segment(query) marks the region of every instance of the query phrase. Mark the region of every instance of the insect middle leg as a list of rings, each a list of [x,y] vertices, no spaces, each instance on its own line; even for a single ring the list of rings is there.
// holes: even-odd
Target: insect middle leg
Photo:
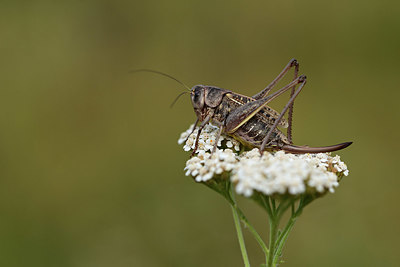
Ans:
[[[216,150],[218,143],[219,140],[222,132],[223,130],[223,126],[221,126],[223,125],[219,126],[219,128],[216,138],[215,137],[215,142],[213,146],[213,149],[211,155],[212,153],[213,155]]]

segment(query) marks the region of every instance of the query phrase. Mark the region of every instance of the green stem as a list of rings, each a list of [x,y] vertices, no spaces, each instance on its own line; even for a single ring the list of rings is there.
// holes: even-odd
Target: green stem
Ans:
[[[272,209],[274,212],[276,209],[275,199],[271,198],[270,198]]]
[[[271,267],[275,266],[273,259],[274,259],[275,250],[276,244],[276,240],[279,222],[273,218],[269,218],[270,227],[269,246],[269,252],[268,256],[267,267]]]
[[[270,219],[274,218],[274,212],[276,211],[272,210],[271,206],[269,202],[270,197],[266,196],[262,196],[262,201],[264,205],[264,209],[265,208]]]
[[[225,182],[216,183],[215,181],[210,181],[209,183],[205,183],[206,186],[215,191],[225,198],[231,206],[231,207],[235,209],[240,219],[248,229],[259,244],[265,255],[267,255],[269,251],[265,243],[255,229],[250,223],[247,219],[246,217],[239,207],[237,206],[232,189],[232,184],[228,181],[230,180],[226,179]]]
[[[282,244],[282,240],[288,233],[286,232],[290,231],[291,227],[293,227],[294,223],[296,219],[296,218],[292,216],[289,220],[285,227],[282,231],[278,237],[277,241],[278,247]],[[283,243],[284,245],[284,242]]]
[[[279,221],[280,219],[289,207],[293,205],[293,203],[297,200],[291,199],[285,199],[283,200],[282,200],[277,209],[277,217],[279,217]]]
[[[240,220],[237,212],[235,208],[231,205],[233,215],[238,239],[245,267],[250,267],[250,263],[248,257],[246,249],[243,235],[240,224]]]
[[[236,204],[231,204],[231,207],[235,209],[238,215],[241,220],[252,234],[253,236],[256,240],[265,254],[268,254],[269,251],[266,245],[263,240],[252,225],[249,222],[243,213],[237,206]]]
[[[288,198],[290,199],[282,199],[277,207],[271,198],[272,209],[271,213],[275,216],[269,217],[270,225],[270,242],[269,246],[270,252],[268,256],[267,265],[269,267],[276,266],[281,255],[282,250],[290,232],[293,227],[297,217],[301,212],[301,204],[296,212],[294,212],[294,204],[296,200]],[[288,209],[290,207],[292,207],[292,212],[291,217],[285,227],[282,231],[278,231],[280,221],[283,215]]]
[[[228,194],[229,200],[227,197],[228,202],[231,203],[231,207],[235,209],[241,220],[246,226],[252,234],[260,246],[266,256],[269,252],[269,251],[266,245],[263,240],[252,225],[249,222],[244,214],[237,205],[233,191],[233,188],[232,183],[229,189],[229,196]]]
[[[276,243],[278,244],[278,245],[273,257],[274,259],[274,264],[276,264],[281,256],[284,245],[294,225],[297,218],[297,217],[293,216],[295,217],[291,217],[288,222],[284,229],[279,236]]]
[[[291,210],[291,216],[285,227],[281,233],[279,235],[276,243],[278,244],[278,245],[275,252],[274,253],[274,264],[277,264],[280,257],[281,257],[283,248],[294,225],[297,219],[300,215],[302,212],[304,207],[310,203],[314,198],[315,197],[306,196],[302,196],[299,203],[298,207],[295,211],[295,201],[290,202]],[[282,209],[282,214],[289,206],[289,204],[286,208]]]

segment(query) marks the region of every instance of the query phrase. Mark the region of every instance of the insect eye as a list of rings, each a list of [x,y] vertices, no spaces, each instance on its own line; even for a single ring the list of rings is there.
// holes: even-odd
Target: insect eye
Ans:
[[[195,109],[199,109],[203,108],[204,104],[204,86],[198,85],[196,86],[194,86],[192,90],[191,95],[192,104]]]
[[[200,88],[196,88],[194,92],[194,94],[193,98],[194,102],[196,102],[200,100],[201,96],[202,92],[201,94],[201,90]]]

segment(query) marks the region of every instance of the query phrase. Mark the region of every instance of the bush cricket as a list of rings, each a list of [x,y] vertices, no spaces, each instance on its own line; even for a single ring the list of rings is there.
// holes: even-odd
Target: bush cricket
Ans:
[[[231,136],[249,148],[259,148],[261,155],[264,150],[281,150],[291,153],[315,153],[336,151],[348,147],[353,142],[347,142],[330,146],[319,147],[299,146],[293,145],[292,138],[292,125],[293,107],[295,99],[301,91],[306,83],[306,76],[302,75],[298,76],[299,69],[299,65],[296,59],[292,59],[284,68],[276,78],[264,89],[252,97],[242,95],[232,91],[212,86],[198,85],[193,86],[191,89],[175,78],[167,74],[158,71],[142,69],[136,71],[147,71],[157,73],[168,77],[184,85],[191,92],[185,92],[179,95],[173,103],[184,93],[190,93],[192,103],[197,119],[189,136],[193,133],[199,123],[200,124],[196,139],[195,146],[192,155],[197,151],[200,134],[205,125],[210,123],[220,128],[213,148],[214,153],[221,133]],[[290,89],[291,91],[290,98],[283,110],[279,113],[268,106],[271,101]],[[269,94],[275,86],[288,72],[288,71],[294,67],[294,77],[292,81],[285,86],[273,93]],[[287,128],[287,133],[286,135],[277,127]],[[288,111],[288,120],[282,118]]]

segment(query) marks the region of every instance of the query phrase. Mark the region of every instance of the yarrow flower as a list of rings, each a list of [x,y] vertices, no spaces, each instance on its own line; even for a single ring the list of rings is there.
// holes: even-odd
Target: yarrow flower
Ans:
[[[217,150],[212,156],[209,152],[200,151],[197,156],[193,157],[187,161],[185,169],[186,171],[186,175],[189,176],[190,175],[194,177],[197,182],[204,182],[208,180],[213,178],[214,175],[219,175],[225,172],[232,171],[238,161],[237,156],[231,149],[226,149],[224,150]]]
[[[199,138],[198,148],[196,153],[200,153],[202,151],[207,152],[207,151],[211,152],[215,143],[218,131],[218,127],[208,124],[203,129]],[[182,133],[178,141],[178,144],[182,144],[185,143],[183,147],[185,151],[193,150],[194,148],[198,130],[198,128],[191,134],[194,125],[192,124],[189,129]],[[223,145],[236,151],[240,151],[241,145],[238,141],[231,137],[225,135],[221,135],[218,142],[217,146],[220,147]]]
[[[339,156],[333,156],[329,153],[307,154],[293,154],[282,151],[272,152],[265,151],[261,156],[258,148],[248,150],[239,142],[233,138],[222,134],[216,145],[216,139],[218,135],[218,128],[208,123],[198,137],[197,153],[186,162],[185,174],[194,178],[196,182],[204,184],[224,197],[231,206],[243,259],[246,266],[250,266],[241,229],[240,222],[244,223],[260,246],[266,257],[266,266],[270,267],[279,265],[284,244],[295,222],[305,207],[315,199],[329,192],[333,193],[341,178],[349,174],[346,164],[342,162]],[[270,227],[269,246],[266,245],[261,237],[247,219],[235,200],[233,192],[256,201],[267,213]],[[186,152],[194,150],[198,131],[198,127],[193,131],[193,124],[189,129],[182,133],[178,141]],[[284,213],[290,209],[291,214],[284,228],[278,229]],[[216,150],[212,153],[215,146]]]
[[[205,182],[211,179],[219,179],[220,175],[225,172],[230,173],[230,180],[235,186],[236,193],[249,197],[256,191],[266,195],[283,194],[297,195],[309,192],[322,194],[328,191],[333,193],[335,188],[339,186],[339,179],[343,176],[347,176],[349,172],[345,163],[341,161],[339,156],[332,157],[329,153],[307,154],[292,154],[281,151],[271,153],[265,151],[261,157],[258,148],[245,152],[237,153],[242,150],[242,145],[236,140],[228,136],[221,135],[216,151],[212,156],[211,153],[217,136],[218,128],[208,124],[201,133],[199,137],[199,143],[197,151],[197,155],[188,160],[185,167],[186,175],[194,177],[196,182]],[[197,129],[189,136],[193,128],[193,124],[188,130],[183,133],[178,141],[179,145],[184,143],[184,150],[187,151],[194,149],[195,142],[197,135]],[[235,152],[230,148],[234,148]]]

